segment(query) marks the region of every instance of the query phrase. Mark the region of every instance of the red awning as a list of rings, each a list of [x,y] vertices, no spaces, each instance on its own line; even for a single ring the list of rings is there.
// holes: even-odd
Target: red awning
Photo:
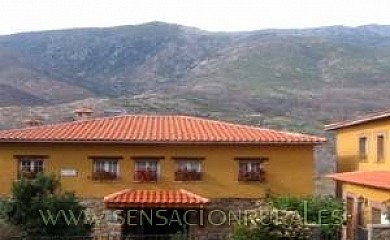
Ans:
[[[374,188],[390,190],[390,171],[358,171],[356,172],[346,172],[327,175],[327,177],[337,181],[349,183],[357,185],[365,186]]]
[[[104,197],[104,202],[106,207],[110,208],[133,207],[171,207],[184,208],[199,207],[209,202],[209,200],[198,195],[183,189],[173,190],[136,190],[127,189],[111,194]]]

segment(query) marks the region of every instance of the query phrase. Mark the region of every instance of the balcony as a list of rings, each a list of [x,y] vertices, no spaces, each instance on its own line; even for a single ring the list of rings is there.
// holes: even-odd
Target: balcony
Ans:
[[[97,181],[110,181],[118,179],[118,177],[117,173],[102,170],[98,170],[94,172],[93,172],[92,176],[92,180]]]
[[[253,181],[262,182],[266,179],[264,177],[265,173],[264,170],[260,170],[258,171],[254,171],[240,172],[238,177],[238,181],[247,182]]]
[[[198,171],[179,170],[178,170],[175,173],[175,181],[201,181],[202,179],[202,173]]]
[[[158,179],[158,175],[156,170],[136,170],[134,177],[134,180],[138,182],[156,182]]]
[[[20,172],[20,177],[26,179],[33,179],[37,177],[37,175],[41,172],[39,171],[31,171],[25,170]]]

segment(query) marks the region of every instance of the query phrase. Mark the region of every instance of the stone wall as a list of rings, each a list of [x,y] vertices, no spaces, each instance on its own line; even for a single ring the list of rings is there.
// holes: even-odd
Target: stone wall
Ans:
[[[369,239],[376,240],[390,240],[390,225],[384,224],[382,225],[376,224],[369,226]]]
[[[204,226],[190,226],[190,234],[195,237],[199,240],[207,239],[211,240],[224,239],[228,236],[237,220],[245,215],[245,210],[251,210],[255,209],[257,205],[261,202],[261,199],[251,199],[229,198],[224,199],[210,199],[210,202],[206,209],[204,209]]]
[[[95,199],[84,199],[79,202],[85,207],[88,214],[92,214],[89,216],[92,217],[98,221],[94,221],[96,223],[93,228],[92,234],[98,236],[103,236],[107,235],[114,236],[119,236],[121,233],[121,225],[110,222],[110,211],[105,208],[103,201],[103,199],[97,198]]]
[[[203,213],[203,225],[190,226],[189,233],[192,236],[196,237],[197,240],[209,239],[210,240],[225,239],[231,231],[233,226],[240,217],[242,219],[245,215],[245,210],[253,210],[262,201],[259,199],[251,199],[230,198],[226,199],[211,199],[209,204],[202,209]],[[94,225],[93,234],[96,236],[110,236],[110,238],[121,235],[121,225],[110,222],[105,215],[109,215],[109,210],[105,209],[102,199],[81,199],[81,204],[87,208],[87,212],[95,215],[99,220],[99,224]],[[199,223],[200,215],[191,215],[191,218],[196,220],[194,222]]]

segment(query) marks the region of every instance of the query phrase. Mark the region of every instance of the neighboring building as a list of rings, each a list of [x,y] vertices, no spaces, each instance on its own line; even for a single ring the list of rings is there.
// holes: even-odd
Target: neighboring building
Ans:
[[[0,194],[9,195],[12,183],[21,177],[32,178],[39,172],[55,173],[59,176],[63,190],[72,191],[89,207],[96,209],[144,209],[153,210],[166,208],[170,211],[177,210],[183,218],[186,209],[194,210],[193,220],[202,208],[209,212],[213,209],[235,210],[253,208],[256,201],[263,198],[269,193],[276,194],[305,195],[312,194],[314,169],[313,147],[325,141],[324,138],[204,119],[186,116],[126,115],[96,119],[84,118],[78,110],[78,118],[85,119],[66,123],[0,131]],[[182,226],[144,227],[122,226],[115,230],[127,234],[159,234],[175,232]],[[217,228],[209,227],[191,226],[190,232],[199,234],[205,231],[221,231],[222,227]],[[100,231],[112,230],[112,226],[104,226]]]
[[[338,190],[338,195],[346,201],[347,216],[346,239],[365,239],[360,237],[364,235],[372,239],[376,239],[373,235],[375,231],[371,230],[378,224],[388,224],[387,215],[387,208],[390,197],[390,143],[389,139],[390,127],[390,112],[382,112],[357,119],[331,124],[326,126],[326,130],[334,130],[336,138],[336,148],[338,163],[338,173],[328,176],[337,182]]]

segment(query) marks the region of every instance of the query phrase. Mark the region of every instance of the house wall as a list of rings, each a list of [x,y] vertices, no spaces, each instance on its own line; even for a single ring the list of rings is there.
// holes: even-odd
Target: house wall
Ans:
[[[338,158],[338,172],[354,171],[359,170],[390,170],[390,139],[389,141],[390,133],[390,120],[381,120],[341,129],[337,130],[336,139],[336,150]],[[360,136],[367,136],[368,140],[368,159],[364,161],[359,161],[358,154],[358,140]],[[377,161],[377,155],[376,136],[381,133],[385,135],[385,157],[384,161],[380,162]]]
[[[356,198],[355,199],[357,203],[358,198],[363,198],[365,203],[363,209],[364,221],[364,225],[372,223],[372,207],[382,210],[382,212],[387,212],[387,208],[385,204],[390,198],[390,190],[377,189],[364,186],[360,186],[352,184],[343,183],[343,194],[345,199],[347,196]]]
[[[59,174],[61,169],[66,168],[76,169],[78,173],[77,177],[61,177],[62,190],[75,191],[78,196],[84,198],[100,198],[104,196],[127,188],[136,189],[155,189],[182,188],[208,198],[261,198],[269,191],[275,194],[307,195],[313,193],[313,172],[314,166],[312,146],[303,145],[299,146],[217,146],[203,145],[195,146],[163,145],[147,146],[88,144],[34,144],[2,143],[0,149],[0,194],[8,195],[13,181],[17,180],[17,161],[14,155],[48,155],[49,157],[45,162],[45,171]],[[175,161],[170,158],[174,156],[188,156],[205,157],[202,163],[202,167],[204,174],[203,180],[199,182],[174,182],[174,168]],[[137,183],[133,181],[134,163],[132,156],[155,156],[165,156],[160,162],[161,178],[157,183]],[[238,157],[260,157],[258,156],[270,158],[265,164],[266,178],[265,182],[242,183],[237,181],[238,169],[238,162],[233,158]],[[116,181],[98,182],[91,179],[93,163],[89,156],[120,156],[124,159],[119,160],[120,170],[120,179]]]

